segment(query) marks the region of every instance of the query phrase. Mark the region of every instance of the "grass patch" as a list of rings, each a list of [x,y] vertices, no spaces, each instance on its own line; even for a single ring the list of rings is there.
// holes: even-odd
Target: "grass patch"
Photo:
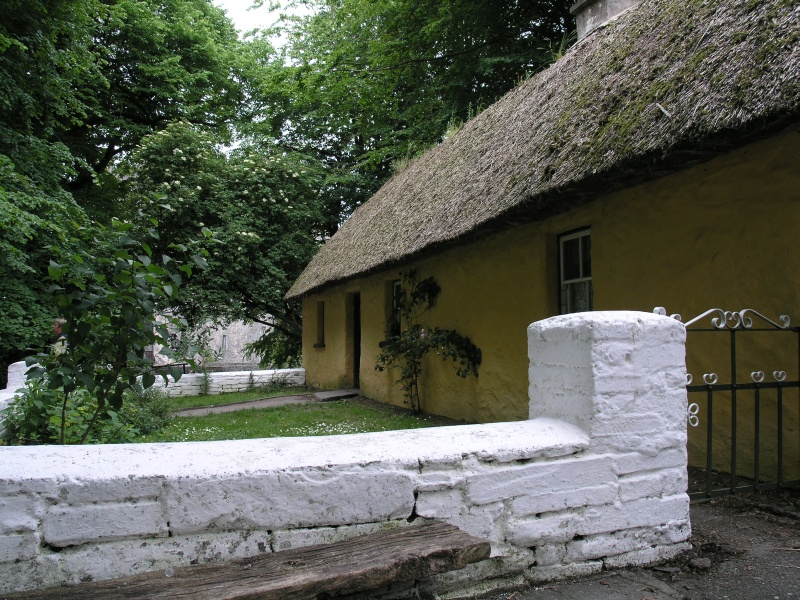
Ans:
[[[298,437],[334,435],[419,428],[459,424],[460,422],[440,417],[427,415],[415,415],[409,411],[362,399],[349,399],[339,401],[298,405],[290,405],[264,409],[255,409],[198,417],[177,417],[163,430],[136,439],[140,442],[171,442],[206,441],[282,437]]]
[[[168,398],[172,410],[178,410],[189,408],[220,405],[264,399],[288,395],[303,395],[312,393],[317,390],[303,386],[271,386],[261,389],[215,395],[206,395]]]

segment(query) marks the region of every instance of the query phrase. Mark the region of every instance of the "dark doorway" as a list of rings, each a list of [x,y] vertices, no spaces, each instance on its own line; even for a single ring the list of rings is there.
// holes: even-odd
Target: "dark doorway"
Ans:
[[[360,386],[360,370],[361,348],[361,320],[360,297],[359,292],[352,294],[352,323],[353,377],[353,386],[357,388]]]

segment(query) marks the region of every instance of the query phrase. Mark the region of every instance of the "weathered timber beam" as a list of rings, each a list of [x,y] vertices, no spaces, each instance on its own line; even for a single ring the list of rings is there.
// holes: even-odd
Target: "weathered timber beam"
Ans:
[[[136,599],[249,600],[312,600],[324,594],[363,592],[394,582],[410,581],[461,568],[489,557],[491,544],[445,523],[431,521],[358,537],[336,543],[311,546],[222,563],[177,567],[169,578],[163,570],[110,580],[3,595],[2,599],[15,600],[31,599],[54,600]]]

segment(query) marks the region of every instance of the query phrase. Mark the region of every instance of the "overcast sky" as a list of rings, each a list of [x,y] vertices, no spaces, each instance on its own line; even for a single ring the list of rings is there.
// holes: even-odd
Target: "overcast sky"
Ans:
[[[252,4],[252,0],[213,0],[214,4],[224,9],[229,17],[234,23],[237,29],[242,33],[257,28],[267,27],[273,24],[278,18],[278,13],[271,13],[268,8],[269,2],[267,1],[259,9],[247,10]],[[280,4],[285,5],[287,1]]]

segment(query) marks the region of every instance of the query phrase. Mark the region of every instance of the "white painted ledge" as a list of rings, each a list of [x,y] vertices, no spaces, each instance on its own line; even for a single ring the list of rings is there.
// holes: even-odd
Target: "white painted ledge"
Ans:
[[[66,479],[81,480],[148,477],[220,477],[238,474],[254,474],[270,471],[384,463],[404,465],[458,461],[470,454],[482,461],[506,462],[516,460],[564,456],[586,449],[590,443],[587,434],[574,426],[558,420],[542,418],[528,421],[444,427],[334,436],[149,444],[123,444],[99,446],[32,446],[0,448],[0,483],[13,481],[25,488],[25,482],[36,482],[37,489],[46,482],[58,483]]]

